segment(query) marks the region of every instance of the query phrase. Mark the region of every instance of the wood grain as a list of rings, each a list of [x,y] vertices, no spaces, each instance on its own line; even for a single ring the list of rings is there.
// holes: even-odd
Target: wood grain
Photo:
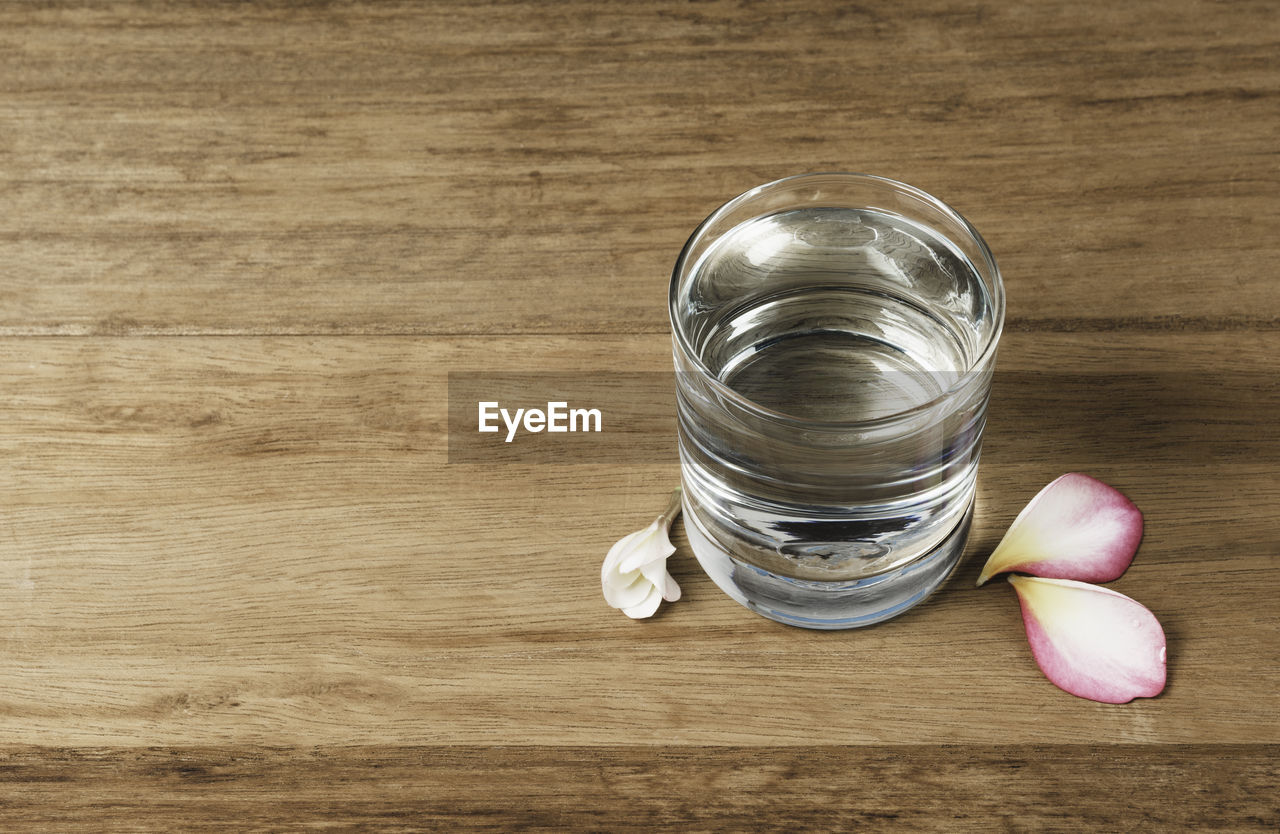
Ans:
[[[0,256],[6,270],[0,329],[10,334],[657,333],[666,331],[663,285],[686,235],[719,203],[759,183],[805,170],[864,170],[911,182],[953,203],[987,235],[1008,280],[1010,326],[1033,330],[1276,327],[1280,310],[1271,275],[1280,236],[1276,54],[1280,25],[1271,3],[1107,2],[967,5],[921,1],[893,11],[834,3],[603,3],[274,3],[219,5],[158,2],[7,4],[0,10],[0,160],[5,210]]]
[[[319,748],[302,751],[215,749],[102,751],[95,749],[15,751],[0,756],[0,780],[22,792],[0,806],[0,825],[25,831],[164,831],[364,829],[383,831],[690,831],[1028,831],[1069,832],[1116,829],[1115,800],[1125,802],[1133,829],[1273,831],[1280,820],[1274,788],[1280,747],[1261,745],[1222,745],[1211,750],[1176,746],[976,745],[963,747],[724,747],[675,749],[550,747]]]
[[[971,588],[978,566],[1022,504],[1070,460],[1054,439],[1090,414],[1042,407],[1037,396],[996,402],[968,564],[944,592],[915,612],[870,631],[819,635],[759,620],[720,595],[683,549],[673,565],[687,598],[652,622],[634,624],[602,604],[596,576],[605,549],[661,506],[676,477],[673,464],[450,466],[445,451],[445,369],[478,367],[655,368],[670,361],[667,338],[101,338],[0,340],[1,505],[7,508],[7,641],[0,668],[7,685],[0,725],[10,743],[61,745],[296,744],[735,744],[1056,742],[1280,742],[1279,536],[1270,513],[1280,496],[1274,446],[1245,446],[1249,456],[1151,460],[1144,447],[1116,448],[1091,471],[1130,493],[1147,514],[1148,531],[1138,563],[1114,586],[1159,612],[1172,641],[1168,694],[1120,709],[1069,698],[1043,682],[1029,656],[1009,588]],[[1115,335],[1101,357],[1092,334],[1010,335],[1004,372],[1047,363],[1079,373],[1163,368],[1171,352],[1188,357],[1186,375],[1235,342],[1233,334]],[[1274,404],[1240,397],[1235,430],[1257,437],[1273,422]],[[1262,372],[1276,369],[1280,334],[1266,333],[1239,356]],[[1098,422],[1137,419],[1144,406],[1106,404]],[[1183,427],[1220,414],[1220,404],[1192,400]]]
[[[828,2],[178,2],[174,1],[0,3],[0,759],[0,830],[353,830],[1275,830],[1280,738],[1280,294],[1273,279],[1280,237],[1280,19],[1270,2],[904,3],[890,9]],[[954,204],[985,234],[1004,271],[1010,300],[967,559],[953,579],[918,610],[873,629],[830,635],[787,628],[755,617],[723,596],[697,568],[677,525],[672,569],[686,596],[646,623],[628,621],[600,601],[597,574],[606,547],[656,513],[678,476],[660,405],[637,432],[656,451],[592,464],[514,456],[505,462],[461,463],[450,456],[449,373],[556,373],[590,378],[670,373],[666,278],[683,239],[721,201],[770,178],[817,169],[866,170],[914,183]],[[1032,663],[1009,588],[972,588],[981,561],[1025,502],[1050,478],[1082,468],[1132,495],[1148,521],[1138,561],[1114,586],[1157,612],[1169,636],[1169,687],[1161,697],[1118,707],[1073,699],[1047,683]]]

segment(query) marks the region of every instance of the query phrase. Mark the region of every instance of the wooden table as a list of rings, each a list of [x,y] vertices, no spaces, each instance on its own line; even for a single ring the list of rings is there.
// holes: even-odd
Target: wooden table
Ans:
[[[1057,4],[625,3],[8,3],[0,6],[0,542],[0,827],[7,831],[384,829],[606,831],[1276,829],[1280,736],[1280,489],[1276,375],[1280,368],[1280,16],[1272,2],[1083,2]],[[608,545],[657,514],[678,475],[672,462],[451,464],[445,430],[449,371],[667,372],[666,280],[677,251],[694,225],[722,200],[779,175],[830,169],[870,171],[913,183],[951,202],[984,232],[1005,273],[1009,303],[970,552],[956,577],[923,607],[875,629],[824,634],[775,625],[735,605],[700,574],[677,524],[673,569],[686,599],[635,623],[603,604],[597,570]],[[1022,505],[1055,475],[1083,469],[1125,490],[1145,512],[1148,532],[1133,568],[1112,586],[1154,609],[1169,635],[1169,689],[1159,698],[1114,707],[1073,698],[1047,683],[1032,663],[1009,586],[972,587],[980,564]]]

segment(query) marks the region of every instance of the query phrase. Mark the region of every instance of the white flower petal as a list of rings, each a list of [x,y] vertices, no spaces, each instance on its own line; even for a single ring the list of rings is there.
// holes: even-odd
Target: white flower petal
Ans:
[[[668,508],[653,522],[644,529],[623,537],[609,551],[601,567],[602,592],[608,604],[623,611],[627,616],[637,619],[649,617],[655,612],[663,600],[677,601],[682,591],[666,569],[666,560],[675,550],[669,539],[669,527],[680,511],[681,490],[673,491]]]
[[[681,589],[669,573],[666,573],[666,588],[663,594],[663,598],[669,602],[674,602],[679,600],[682,594]]]
[[[622,561],[631,551],[631,544],[646,532],[646,530],[636,531],[625,536],[612,546],[607,555],[602,566],[602,576],[613,570],[618,570]]]
[[[652,616],[656,611],[662,600],[662,596],[656,586],[650,585],[648,594],[641,603],[621,609],[623,613],[634,619],[642,619]]]
[[[647,564],[641,568],[641,572],[648,581],[657,587],[663,598],[669,601],[679,600],[680,590],[666,568],[665,558],[664,560]]]
[[[653,584],[638,571],[628,574],[613,573],[603,584],[604,595],[609,605],[616,608],[626,608],[637,604],[645,599]]]
[[[619,570],[626,572],[638,569],[645,565],[664,560],[674,552],[675,548],[670,542],[666,530],[661,528],[657,520],[641,532],[639,536],[628,545],[628,552],[619,565]]]

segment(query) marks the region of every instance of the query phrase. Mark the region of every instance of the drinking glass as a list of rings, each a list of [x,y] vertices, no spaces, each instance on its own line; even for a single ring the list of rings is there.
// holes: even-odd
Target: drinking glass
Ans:
[[[848,173],[817,173],[786,178],[754,188],[722,205],[695,230],[677,259],[669,295],[677,389],[679,442],[687,535],[702,568],[727,595],[767,618],[807,628],[842,629],[877,623],[913,607],[946,580],[961,557],[972,514],[983,426],[1004,309],[1004,289],[994,258],[978,232],[953,209],[919,189],[881,177]]]

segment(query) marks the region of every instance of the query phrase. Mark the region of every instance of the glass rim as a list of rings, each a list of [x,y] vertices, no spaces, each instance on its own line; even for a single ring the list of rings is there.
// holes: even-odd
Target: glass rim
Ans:
[[[885,425],[933,408],[962,391],[981,375],[995,352],[1004,326],[1005,304],[1003,280],[990,249],[977,229],[956,210],[940,199],[914,186],[882,176],[855,172],[824,171],[792,175],[756,186],[723,203],[697,226],[682,248],[674,267],[668,293],[668,312],[675,343],[681,353],[718,394],[743,409],[770,420],[812,428],[837,430]],[[990,290],[994,325],[974,360],[945,391],[925,402],[888,414],[865,419],[834,421],[805,419],[766,407],[741,394],[717,378],[692,348],[687,334],[679,323],[676,310],[679,285],[692,248],[700,239],[707,228],[741,205],[767,191],[798,181],[821,178],[837,178],[850,182],[871,182],[909,195],[929,205],[960,226],[976,246],[991,275]]]

